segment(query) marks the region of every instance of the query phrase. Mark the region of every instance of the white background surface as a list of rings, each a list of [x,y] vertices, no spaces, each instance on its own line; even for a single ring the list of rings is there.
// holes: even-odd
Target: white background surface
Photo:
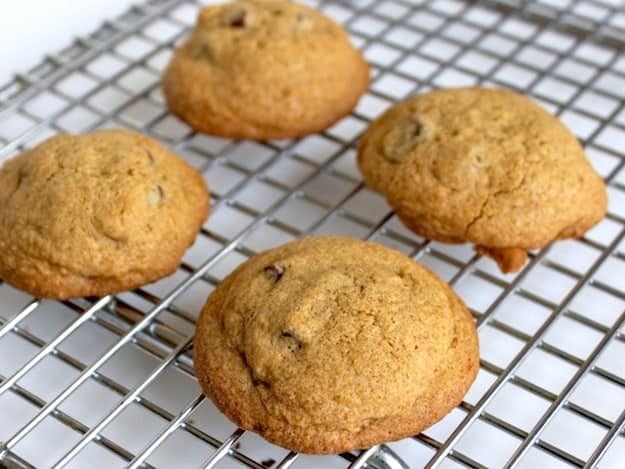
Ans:
[[[0,0],[0,84],[7,83],[14,73],[24,71],[40,62],[45,54],[55,52],[70,44],[74,38],[91,32],[106,19],[110,19],[128,9],[131,5],[136,4],[138,0]]]

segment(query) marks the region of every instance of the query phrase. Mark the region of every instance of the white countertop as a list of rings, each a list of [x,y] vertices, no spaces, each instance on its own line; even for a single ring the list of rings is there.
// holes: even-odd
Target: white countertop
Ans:
[[[0,12],[0,86],[10,80],[14,73],[24,71],[40,62],[45,54],[55,52],[70,44],[73,39],[93,31],[103,21],[120,14],[138,1],[136,0],[95,0],[87,1],[65,0],[3,0]]]

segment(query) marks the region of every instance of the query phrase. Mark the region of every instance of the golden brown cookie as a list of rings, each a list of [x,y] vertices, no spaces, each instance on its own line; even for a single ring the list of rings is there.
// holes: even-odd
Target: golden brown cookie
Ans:
[[[507,90],[480,88],[459,88],[434,91],[411,98],[391,108],[372,124],[360,141],[358,163],[367,185],[384,194],[399,217],[410,229],[423,236],[443,242],[472,242],[479,252],[493,257],[504,272],[517,271],[525,263],[528,249],[540,248],[557,239],[581,236],[605,215],[607,200],[604,183],[588,162],[578,141],[557,119],[525,97]]]
[[[133,132],[122,130],[108,130],[81,136],[62,134],[54,137],[10,160],[0,170],[0,278],[39,297],[66,298],[85,296],[98,296],[129,289],[154,281],[175,271],[185,250],[193,241],[209,210],[209,197],[201,175],[193,168],[154,140]]]
[[[283,0],[242,0],[234,3],[208,6],[201,11],[196,27],[189,38],[175,53],[164,75],[163,87],[168,109],[199,131],[230,138],[273,139],[297,137],[323,130],[350,112],[369,84],[369,69],[360,52],[351,45],[345,31],[337,24],[317,11],[303,5]]]
[[[432,273],[398,251],[376,244],[349,238],[323,237],[298,240],[254,256],[229,275],[210,296],[201,314],[197,328],[194,353],[196,374],[204,391],[225,414],[239,426],[259,433],[270,441],[290,449],[307,453],[337,453],[414,435],[439,420],[460,402],[476,375],[479,359],[476,329],[471,316],[462,302],[448,286]]]

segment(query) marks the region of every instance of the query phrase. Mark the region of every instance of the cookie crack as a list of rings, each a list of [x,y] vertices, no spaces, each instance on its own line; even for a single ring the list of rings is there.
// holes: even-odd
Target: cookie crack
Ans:
[[[260,403],[266,415],[270,414],[269,410],[261,392],[259,388],[271,389],[271,384],[268,382],[257,377],[252,367],[249,363],[246,352],[243,350],[239,349],[238,352],[241,360],[249,376],[252,383],[252,387],[257,396]]]
[[[18,172],[17,179],[15,187],[11,193],[9,195],[6,200],[7,203],[11,200],[16,193],[17,193],[21,186],[24,178],[24,175],[21,169]]]
[[[249,363],[246,352],[244,351],[239,351],[240,359],[241,357],[242,362],[247,370],[250,377],[253,385],[255,388],[261,386],[265,387],[270,388],[270,383],[258,377],[253,368]]]
[[[484,212],[486,207],[491,200],[503,194],[511,194],[520,189],[525,183],[527,176],[527,171],[525,171],[521,179],[518,184],[513,187],[509,189],[502,189],[489,193],[485,198],[482,204],[478,213],[466,226],[464,232],[464,237],[467,238],[468,234],[472,227],[484,217]]]

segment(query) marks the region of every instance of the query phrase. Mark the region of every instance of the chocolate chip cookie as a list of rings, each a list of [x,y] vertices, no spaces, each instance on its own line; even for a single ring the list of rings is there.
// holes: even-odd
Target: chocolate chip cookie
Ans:
[[[369,83],[369,69],[360,52],[350,44],[347,34],[338,24],[311,8],[286,0],[249,0],[209,6],[201,10],[196,27],[189,38],[175,53],[164,75],[163,87],[168,109],[199,131],[224,137],[256,139],[277,139],[301,136],[323,130],[351,111]]]
[[[272,442],[293,450],[309,453],[336,453],[413,435],[439,420],[460,402],[476,375],[479,358],[476,329],[471,316],[462,302],[447,285],[429,271],[398,251],[377,244],[349,238],[322,237],[298,240],[254,256],[235,270],[211,294],[201,314],[197,328],[194,353],[196,374],[204,391],[224,413],[240,427],[257,432]]]
[[[175,271],[185,250],[193,241],[209,210],[208,192],[201,176],[196,170],[152,139],[130,131],[110,130],[79,136],[60,134],[6,162],[0,170],[0,279],[37,296],[63,299],[84,296],[98,296],[132,288],[154,281]]]
[[[589,163],[578,140],[553,116],[525,97],[508,90],[481,88],[459,88],[433,91],[407,100],[391,108],[372,124],[359,143],[358,164],[367,184],[384,195],[405,225],[420,235],[439,241],[455,243],[470,241],[478,251],[495,259],[503,272],[517,271],[526,262],[528,249],[540,248],[558,239],[581,236],[605,216],[607,201],[605,184]]]

